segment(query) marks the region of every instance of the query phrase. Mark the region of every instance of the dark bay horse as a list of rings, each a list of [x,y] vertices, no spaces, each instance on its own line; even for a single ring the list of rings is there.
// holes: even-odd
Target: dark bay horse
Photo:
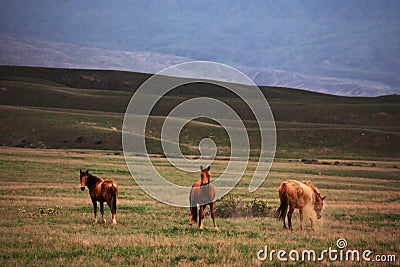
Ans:
[[[215,190],[214,186],[210,184],[210,166],[204,169],[201,165],[200,169],[201,171],[201,179],[194,183],[192,186],[189,198],[190,204],[191,216],[189,226],[192,227],[193,221],[197,222],[197,205],[199,205],[199,218],[198,225],[200,229],[203,229],[204,227],[203,221],[205,216],[204,211],[208,203],[210,207],[211,216],[214,225],[214,229],[218,229],[215,218],[214,212],[214,208]]]
[[[288,180],[281,184],[278,190],[279,191],[280,205],[277,211],[276,216],[278,220],[283,220],[283,226],[285,230],[286,228],[285,218],[287,213],[289,230],[293,230],[291,218],[295,208],[299,208],[300,218],[300,230],[302,230],[303,215],[306,214],[310,219],[311,226],[311,230],[314,231],[314,220],[315,215],[319,220],[321,217],[321,213],[323,206],[323,200],[327,197],[322,197],[321,193],[311,182],[307,181],[301,182],[293,180]]]
[[[105,223],[106,221],[104,218],[104,202],[106,202],[110,209],[112,214],[112,224],[116,225],[116,212],[117,208],[118,188],[117,182],[113,180],[103,180],[95,176],[91,175],[88,171],[84,172],[80,169],[80,176],[81,190],[83,191],[86,185],[88,187],[90,196],[93,204],[94,212],[94,223],[97,223],[97,201],[100,202],[100,210],[102,217],[102,222]]]

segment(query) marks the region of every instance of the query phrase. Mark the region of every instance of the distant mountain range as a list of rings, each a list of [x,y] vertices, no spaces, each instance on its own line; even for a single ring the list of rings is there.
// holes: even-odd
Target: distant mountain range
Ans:
[[[47,1],[39,3],[32,1],[2,1],[0,11],[0,64],[126,70],[153,73],[171,65],[192,60],[208,60],[228,64],[244,72],[259,85],[281,86],[305,89],[339,95],[368,96],[400,94],[400,12],[400,2],[391,0],[375,1],[371,0],[303,1],[183,1],[177,0],[157,2],[137,1],[118,3],[107,1]]]

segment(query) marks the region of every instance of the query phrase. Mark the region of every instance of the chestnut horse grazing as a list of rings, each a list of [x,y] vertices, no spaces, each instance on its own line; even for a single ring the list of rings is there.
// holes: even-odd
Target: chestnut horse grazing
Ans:
[[[191,190],[189,198],[190,204],[191,216],[189,226],[192,227],[193,221],[197,222],[197,205],[199,205],[199,218],[198,225],[200,229],[204,229],[203,219],[204,221],[204,211],[208,203],[209,204],[211,213],[211,217],[214,225],[214,229],[218,229],[215,218],[214,212],[214,208],[215,190],[214,186],[210,184],[210,166],[204,169],[201,165],[200,169],[201,171],[201,179],[194,183]]]
[[[118,198],[118,186],[116,181],[112,180],[103,180],[95,176],[91,175],[88,171],[84,172],[80,169],[80,176],[81,190],[83,191],[86,185],[88,187],[90,196],[93,204],[94,212],[94,223],[97,223],[97,201],[100,202],[100,212],[102,216],[102,222],[106,224],[106,220],[104,218],[104,202],[106,202],[110,209],[112,214],[112,224],[116,225],[117,196]]]
[[[323,206],[323,200],[327,197],[322,197],[322,195],[317,188],[308,181],[301,182],[293,180],[289,180],[282,183],[278,189],[279,193],[280,203],[276,216],[278,220],[283,220],[283,226],[285,230],[286,228],[285,218],[287,213],[288,220],[289,230],[293,230],[292,227],[292,215],[296,207],[299,209],[300,217],[300,230],[302,230],[302,226],[303,218],[304,213],[308,213],[314,211],[317,219],[321,219],[321,213]],[[314,214],[306,214],[310,219],[311,226],[311,230],[314,231]]]

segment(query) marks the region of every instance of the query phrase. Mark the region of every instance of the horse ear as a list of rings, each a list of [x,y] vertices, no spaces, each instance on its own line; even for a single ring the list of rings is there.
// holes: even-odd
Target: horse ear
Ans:
[[[210,170],[210,166],[208,166],[207,168],[208,172]]]
[[[202,164],[200,167],[201,172],[203,169]]]
[[[321,199],[323,200],[327,197],[325,196]]]
[[[80,174],[83,174],[84,173],[80,168]]]
[[[88,168],[86,171],[86,174],[89,174]]]

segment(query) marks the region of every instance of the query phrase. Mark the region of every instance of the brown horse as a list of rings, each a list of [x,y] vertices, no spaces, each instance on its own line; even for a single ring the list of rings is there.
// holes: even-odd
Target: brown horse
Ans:
[[[94,212],[94,223],[97,223],[97,201],[100,202],[100,210],[102,217],[102,222],[106,224],[106,220],[104,218],[104,202],[106,202],[110,209],[112,214],[112,224],[116,225],[117,196],[118,198],[118,186],[116,181],[112,180],[103,180],[95,176],[91,175],[88,171],[84,172],[80,169],[80,176],[81,190],[83,191],[86,185],[88,187],[90,196],[93,204]]]
[[[191,190],[189,198],[190,204],[191,216],[189,226],[192,227],[193,221],[197,222],[197,205],[199,205],[199,218],[198,225],[200,229],[204,229],[203,219],[204,221],[204,211],[208,203],[209,204],[211,213],[211,217],[214,225],[214,229],[218,229],[215,218],[214,212],[214,208],[215,190],[214,186],[210,184],[210,166],[204,169],[201,165],[200,169],[201,171],[201,179],[194,183]]]
[[[317,188],[308,181],[301,182],[293,180],[289,180],[282,183],[278,189],[279,193],[280,203],[276,216],[278,220],[283,220],[283,226],[285,230],[286,228],[285,218],[287,213],[288,220],[289,230],[293,230],[291,218],[295,208],[299,208],[300,218],[300,231],[302,228],[303,216],[305,212],[307,213],[311,210],[311,214],[305,214],[309,216],[311,225],[311,230],[314,231],[314,214],[312,214],[312,210],[315,212],[317,219],[321,219],[321,213],[323,206],[323,200],[327,197],[322,197],[322,195]]]

